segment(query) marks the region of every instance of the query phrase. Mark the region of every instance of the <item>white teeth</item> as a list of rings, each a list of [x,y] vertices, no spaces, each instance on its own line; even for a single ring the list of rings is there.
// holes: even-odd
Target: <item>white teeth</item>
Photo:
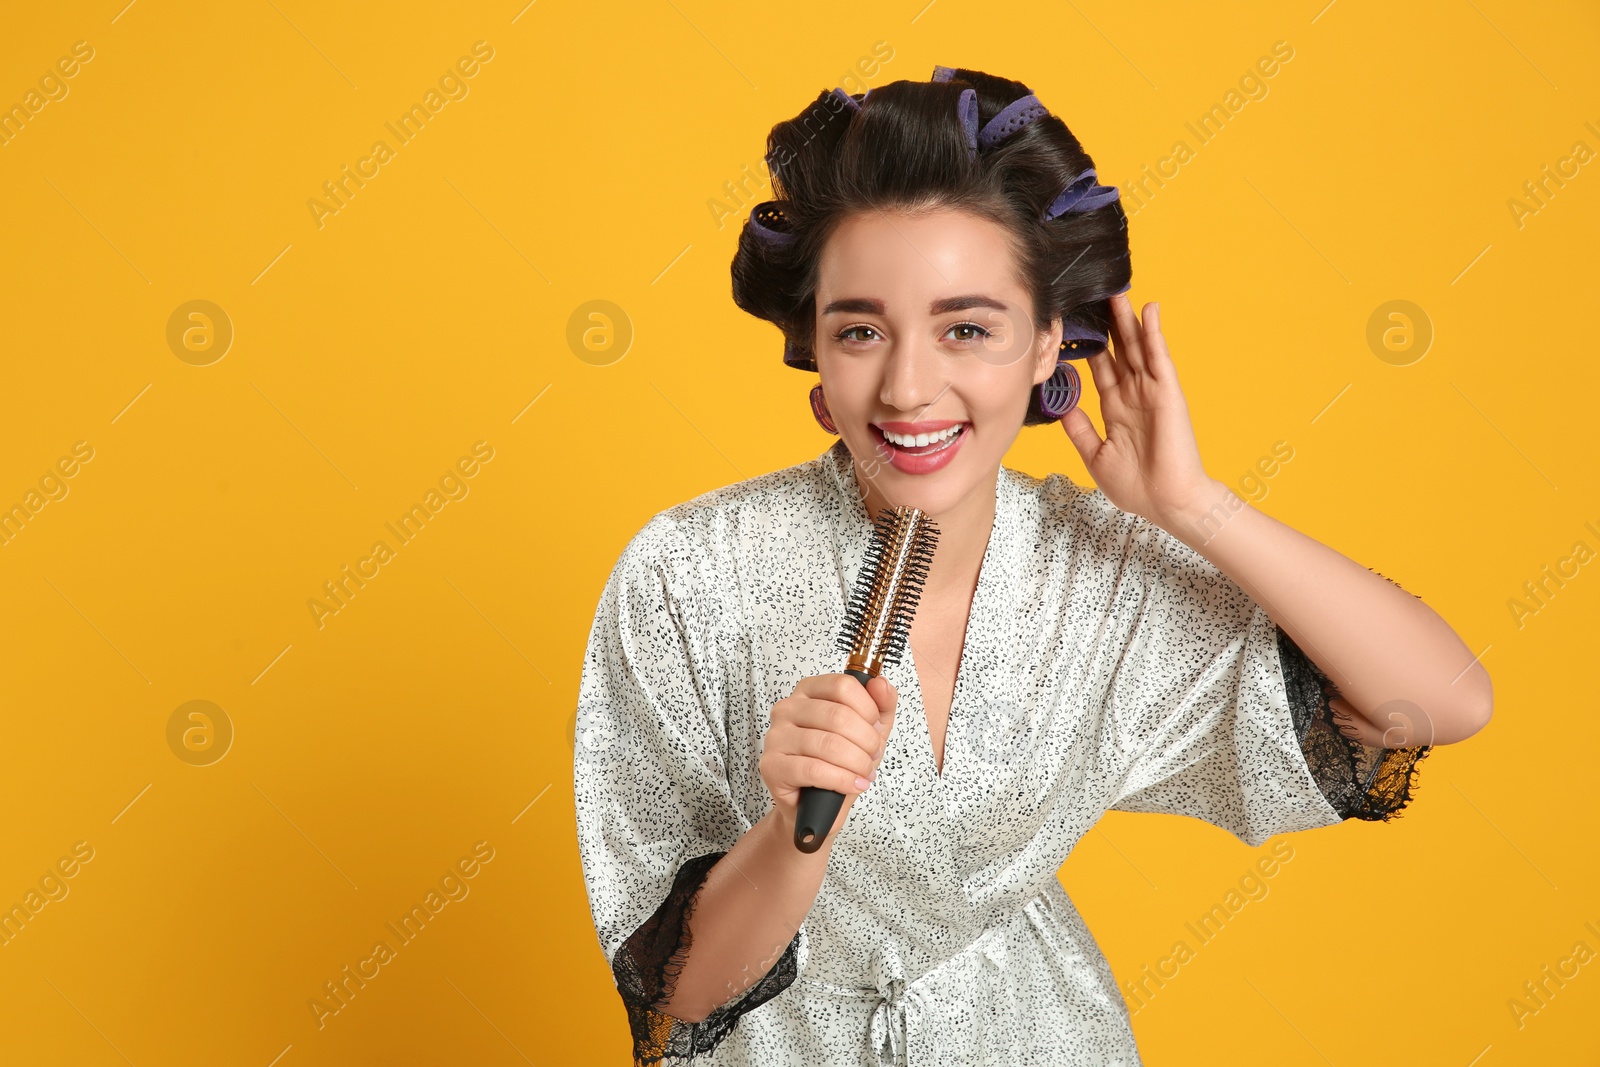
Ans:
[[[920,447],[936,443],[951,438],[961,431],[964,424],[958,424],[942,431],[915,435],[903,435],[879,428],[887,440],[900,447]]]

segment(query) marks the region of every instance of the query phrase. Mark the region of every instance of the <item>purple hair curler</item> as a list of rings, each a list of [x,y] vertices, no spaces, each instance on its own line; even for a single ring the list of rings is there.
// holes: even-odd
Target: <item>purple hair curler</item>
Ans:
[[[1097,184],[1096,170],[1090,168],[1077,175],[1047,208],[1042,217],[1046,221],[1067,213],[1090,211],[1104,206],[1118,199],[1120,194],[1116,187]]]
[[[1076,405],[1081,395],[1081,379],[1076,370],[1065,358],[1058,362],[1050,378],[1039,386],[1040,409],[1052,419],[1058,419]]]
[[[989,121],[978,135],[979,149],[987,149],[1049,113],[1035,95],[1030,94],[1010,103]]]
[[[969,88],[962,91],[959,98],[957,110],[966,140],[969,161],[976,159],[979,144],[978,109],[975,89]]]
[[[1060,353],[1060,359],[1078,359],[1097,354],[1106,348],[1108,341],[1107,336],[1091,328],[1068,319],[1064,320]]]
[[[785,245],[795,240],[795,235],[787,231],[788,221],[782,202],[770,200],[757,204],[751,211],[747,224],[752,233],[759,238],[773,245]]]
[[[826,431],[833,434],[838,434],[837,428],[826,405],[821,385],[819,383],[811,389],[809,396],[810,405],[816,420],[821,427]]]
[[[786,337],[783,358],[784,364],[798,369],[814,372],[818,369],[814,359],[809,351],[801,347]]]

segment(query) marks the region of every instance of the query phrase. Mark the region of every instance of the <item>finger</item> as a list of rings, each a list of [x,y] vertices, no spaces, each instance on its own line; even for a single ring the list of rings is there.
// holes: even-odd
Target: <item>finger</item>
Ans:
[[[839,767],[825,760],[803,755],[789,755],[782,760],[779,772],[782,778],[802,788],[808,786],[833,790],[846,796],[862,793],[864,789],[856,784],[858,778],[863,780],[868,776],[846,768]]]
[[[1107,344],[1098,354],[1087,357],[1086,362],[1094,373],[1095,387],[1103,393],[1113,388],[1127,371],[1122,365],[1123,347],[1120,337],[1121,326],[1116,313],[1118,297],[1113,297],[1108,301],[1111,312],[1111,322],[1107,334]]]
[[[1161,326],[1158,303],[1152,303],[1147,309],[1144,322],[1145,330],[1145,362],[1151,376],[1159,381],[1176,380],[1176,369],[1170,356]]]
[[[797,690],[801,695],[815,699],[835,702],[854,709],[868,725],[877,720],[879,713],[876,703],[861,682],[851,675],[840,673],[816,676],[804,679],[797,685]]]
[[[870,758],[874,758],[883,744],[886,735],[875,728],[876,718],[871,722],[864,720],[854,710],[833,702],[809,699],[792,715],[791,722],[803,732],[816,732],[836,735]]]
[[[1130,374],[1147,374],[1142,343],[1142,327],[1126,294],[1118,294],[1111,300],[1115,333],[1116,356],[1120,363]]]
[[[898,693],[887,679],[880,675],[870,680],[866,690],[877,704],[879,715],[877,722],[881,724],[892,715],[897,702]]]
[[[1060,419],[1061,425],[1082,459],[1086,467],[1092,467],[1095,456],[1104,443],[1090,418],[1081,406],[1075,406]]]
[[[881,746],[873,729],[867,728],[874,739],[872,750],[866,750],[843,735],[822,729],[802,729],[796,732],[791,741],[790,754],[810,757],[865,777],[871,774],[875,766],[877,749]]]
[[[1104,395],[1113,390],[1119,380],[1119,376],[1115,359],[1109,344],[1100,352],[1086,357],[1085,363],[1091,371],[1092,381],[1097,392]]]
[[[888,737],[893,729],[897,709],[898,693],[887,679],[882,679],[881,692],[887,693],[887,699],[880,702],[880,717],[874,725],[882,743],[877,755],[880,760],[886,751]]]
[[[895,710],[891,707],[883,716],[874,728],[879,737],[879,747],[875,755],[875,759],[881,760],[886,753],[888,741],[893,729],[895,720]]]

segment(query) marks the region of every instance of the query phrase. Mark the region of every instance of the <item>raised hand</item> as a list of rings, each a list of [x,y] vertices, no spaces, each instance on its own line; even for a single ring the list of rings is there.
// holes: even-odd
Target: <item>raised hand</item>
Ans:
[[[1160,328],[1158,304],[1146,303],[1141,324],[1125,294],[1118,294],[1110,299],[1113,314],[1112,343],[1105,352],[1087,359],[1098,395],[1105,432],[1103,440],[1082,405],[1074,407],[1060,421],[1099,489],[1121,510],[1141,516],[1166,528],[1213,492],[1216,483],[1204,470],[1185,398]]]

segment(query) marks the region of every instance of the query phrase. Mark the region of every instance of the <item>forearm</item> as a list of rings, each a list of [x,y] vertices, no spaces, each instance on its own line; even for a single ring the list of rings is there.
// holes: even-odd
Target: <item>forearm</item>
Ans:
[[[792,824],[785,823],[776,807],[750,829],[708,872],[689,919],[690,945],[670,1001],[657,1009],[684,1021],[700,1021],[763,977],[789,945],[820,891],[829,856],[843,819],[842,811],[821,848],[807,855],[794,845]]]
[[[1158,524],[1201,554],[1249,594],[1339,689],[1345,703],[1365,720],[1362,739],[1388,747],[1452,743],[1472,735],[1489,721],[1493,689],[1487,673],[1448,623],[1418,598],[1338,552],[1276,520],[1246,503],[1219,481],[1210,493],[1185,514],[1170,517]]]

